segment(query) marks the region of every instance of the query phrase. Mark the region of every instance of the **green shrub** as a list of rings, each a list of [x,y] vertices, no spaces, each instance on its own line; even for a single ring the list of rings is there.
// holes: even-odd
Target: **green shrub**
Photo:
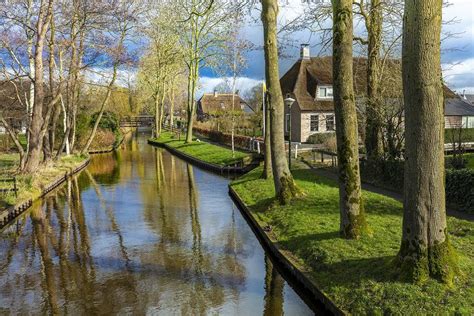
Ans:
[[[461,130],[461,138],[462,142],[474,142],[474,128],[467,128]],[[458,141],[459,133],[459,129],[445,129],[445,143],[451,143],[453,139],[453,135],[454,133],[454,138],[457,142]]]
[[[453,206],[458,210],[470,213],[474,213],[474,170],[470,169],[462,169],[458,170],[452,169],[446,169],[446,203]],[[361,173],[362,179],[366,182],[388,188],[399,193],[403,193],[404,179],[404,162],[396,160],[390,160],[386,161],[380,161],[376,163],[364,161],[361,164]]]
[[[464,169],[458,170],[448,169],[446,173],[446,200],[449,204],[456,205],[461,210],[470,213],[474,213],[474,170],[470,169]]]
[[[310,135],[307,139],[307,143],[316,144],[323,144],[332,138],[336,137],[335,136],[335,133],[334,133],[328,132],[330,133],[318,133]]]
[[[110,130],[115,133],[119,128],[119,120],[116,114],[112,112],[108,111],[105,111],[100,121],[99,126],[101,128]],[[90,126],[93,126],[98,118],[99,112],[97,112],[92,115],[90,122]]]

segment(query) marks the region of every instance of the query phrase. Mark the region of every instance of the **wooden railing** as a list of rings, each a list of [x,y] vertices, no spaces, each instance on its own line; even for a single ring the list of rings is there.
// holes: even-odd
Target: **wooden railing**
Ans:
[[[15,176],[14,177],[8,178],[0,178],[0,193],[4,193],[13,191],[15,195],[16,198],[18,193],[17,180]]]

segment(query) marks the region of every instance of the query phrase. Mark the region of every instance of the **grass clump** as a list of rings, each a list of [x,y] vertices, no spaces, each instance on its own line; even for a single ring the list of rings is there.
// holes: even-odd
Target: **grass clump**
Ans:
[[[305,169],[294,170],[293,174],[297,185],[305,192],[305,196],[292,200],[291,204],[281,206],[273,200],[274,192],[272,180],[261,179],[262,168],[258,168],[231,184],[262,226],[269,225],[280,247],[290,252],[295,265],[308,273],[309,278],[341,308],[352,314],[401,314],[405,315],[432,314],[461,314],[472,315],[474,311],[474,223],[449,217],[448,222],[449,239],[458,254],[458,265],[461,272],[454,278],[454,282],[450,287],[430,278],[420,286],[405,282],[399,278],[400,272],[397,268],[396,261],[401,241],[402,219],[402,204],[394,199],[370,192],[363,191],[367,220],[372,232],[372,237],[365,236],[358,240],[346,240],[339,236],[339,201],[337,182],[320,177]]]
[[[196,141],[186,144],[184,140],[178,140],[171,131],[162,133],[158,139],[152,139],[152,141],[166,145],[185,154],[205,162],[223,166],[227,166],[239,163],[248,163],[251,159],[251,154],[238,151],[233,155],[230,149],[223,147],[200,141],[201,142]]]

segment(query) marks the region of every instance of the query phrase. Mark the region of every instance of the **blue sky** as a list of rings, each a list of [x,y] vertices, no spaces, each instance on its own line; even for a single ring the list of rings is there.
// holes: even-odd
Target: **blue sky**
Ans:
[[[450,88],[460,93],[464,90],[474,94],[474,4],[472,0],[450,0],[451,5],[444,9],[443,14],[443,20],[448,20],[455,19],[459,21],[454,24],[445,26],[445,31],[449,31],[457,34],[456,37],[443,41],[442,46],[443,52],[442,56],[443,72],[445,80]],[[247,53],[248,66],[239,82],[239,86],[240,90],[246,90],[258,82],[264,80],[264,59],[262,50],[258,50]],[[262,45],[263,36],[261,24],[256,24],[245,27],[242,31],[242,36],[251,41],[258,46]],[[204,69],[201,73],[201,92],[211,92],[220,81],[214,73],[208,69]],[[301,0],[291,0],[289,5],[282,8],[280,13],[282,21],[288,20],[301,13],[303,4],[301,4]],[[317,46],[318,38],[308,32],[301,32],[292,35],[292,40],[297,43],[302,43],[309,42],[312,46],[312,54],[316,55],[319,50]],[[299,48],[295,47],[287,50],[288,58],[280,59],[280,70],[282,76],[299,57]]]

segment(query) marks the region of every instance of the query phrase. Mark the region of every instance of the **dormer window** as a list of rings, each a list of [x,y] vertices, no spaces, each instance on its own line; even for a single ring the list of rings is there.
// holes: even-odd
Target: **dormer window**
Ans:
[[[320,86],[318,89],[318,93],[317,98],[324,99],[332,99],[333,97],[333,90],[332,86]]]

